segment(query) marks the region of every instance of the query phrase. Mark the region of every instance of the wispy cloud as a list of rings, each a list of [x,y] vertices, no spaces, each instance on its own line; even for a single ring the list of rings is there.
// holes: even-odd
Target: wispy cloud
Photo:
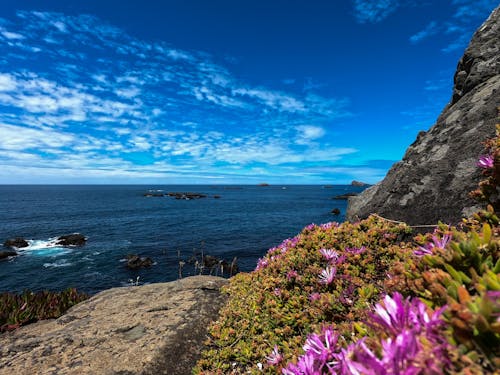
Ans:
[[[417,44],[423,40],[438,35],[444,40],[447,40],[446,44],[441,49],[443,52],[448,53],[465,49],[472,36],[473,33],[488,16],[494,8],[498,6],[498,1],[494,0],[452,0],[453,12],[448,19],[444,20],[430,22],[421,30],[409,37],[409,41],[413,44]]]
[[[354,0],[354,8],[356,20],[360,23],[377,23],[383,20],[393,13],[397,10],[400,4],[400,0]]]
[[[431,21],[424,29],[413,35],[409,38],[410,42],[415,44],[429,37],[438,33],[439,31],[438,23],[434,21]]]
[[[208,176],[218,179],[236,179],[251,178],[258,170],[260,175],[281,176],[299,173],[303,163],[327,164],[357,150],[335,145],[328,129],[336,120],[350,115],[348,99],[322,96],[301,90],[293,91],[252,85],[237,78],[225,67],[214,62],[211,56],[203,52],[179,50],[163,42],[151,42],[138,39],[117,28],[89,15],[75,16],[43,12],[19,12],[16,18],[2,24],[0,31],[0,51],[4,64],[0,64],[0,148],[0,182],[25,180],[24,175],[28,169],[34,178],[53,178],[55,169],[61,169],[57,182],[72,180],[77,175],[97,181],[106,178],[179,178],[183,181]]]

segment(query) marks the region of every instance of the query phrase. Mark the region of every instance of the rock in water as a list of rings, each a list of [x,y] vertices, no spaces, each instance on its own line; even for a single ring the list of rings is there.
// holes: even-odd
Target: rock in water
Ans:
[[[60,236],[56,241],[57,246],[58,245],[65,246],[82,246],[86,243],[86,239],[84,235],[78,233],[74,233],[72,234]]]
[[[133,254],[128,254],[126,257],[127,262],[126,266],[130,269],[132,269],[147,268],[152,266],[154,262],[153,261],[150,257],[140,257],[139,255]]]
[[[43,321],[22,327],[18,330],[0,335],[0,375],[57,374],[61,375],[130,374],[154,375],[159,374],[178,375],[191,374],[191,369],[199,358],[205,340],[209,323],[218,317],[218,312],[226,297],[220,294],[220,288],[227,283],[226,279],[209,276],[195,276],[168,283],[149,284],[144,286],[116,288],[104,291],[73,307],[64,315],[56,320]]]
[[[459,63],[454,78],[453,97],[430,130],[419,134],[416,140],[407,150],[403,160],[393,165],[384,180],[366,190],[358,196],[350,198],[346,219],[352,221],[377,213],[387,218],[404,221],[410,224],[432,224],[440,220],[446,223],[458,223],[462,217],[469,215],[478,208],[477,203],[469,197],[468,193],[476,188],[480,178],[480,172],[475,164],[484,150],[483,141],[495,135],[495,125],[499,122],[498,109],[500,102],[500,8],[499,6],[476,32]]]
[[[18,255],[15,251],[11,250],[1,251],[0,249],[0,260],[3,259],[14,256],[16,256]]]
[[[22,248],[27,247],[30,245],[29,244],[25,239],[18,237],[17,238],[13,238],[9,239],[4,242],[4,246],[7,247]]]

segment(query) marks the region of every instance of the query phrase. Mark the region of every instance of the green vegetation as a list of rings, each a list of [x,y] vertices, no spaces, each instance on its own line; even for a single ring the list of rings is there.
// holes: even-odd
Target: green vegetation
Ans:
[[[443,373],[472,374],[493,373],[500,368],[500,228],[497,213],[500,206],[497,190],[500,185],[500,128],[497,127],[497,138],[486,143],[488,155],[479,158],[478,167],[483,169],[484,180],[473,195],[487,204],[487,209],[453,227],[438,223],[432,233],[416,234],[410,226],[374,216],[357,223],[310,225],[297,236],[270,250],[259,262],[255,271],[234,276],[225,291],[230,296],[228,304],[222,309],[219,320],[211,325],[208,346],[193,372],[200,374],[276,374],[325,374],[329,373],[352,374],[432,374]],[[399,360],[393,373],[384,366],[398,355]],[[363,361],[370,364],[369,372],[363,371]],[[404,323],[397,322],[403,316],[407,317]]]
[[[24,325],[45,319],[58,318],[74,305],[88,298],[88,295],[78,292],[73,287],[60,292],[55,292],[43,291],[35,293],[29,291],[25,291],[20,294],[16,294],[5,292],[0,294],[0,332],[12,330]]]

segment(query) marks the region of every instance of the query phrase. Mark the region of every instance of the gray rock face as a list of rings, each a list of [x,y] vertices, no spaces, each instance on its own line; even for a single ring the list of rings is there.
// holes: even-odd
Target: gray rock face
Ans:
[[[486,22],[477,30],[459,63],[454,78],[453,96],[451,101],[439,116],[435,125],[427,132],[420,132],[416,140],[407,150],[402,160],[392,166],[384,180],[366,190],[358,196],[349,198],[346,220],[353,221],[375,213],[391,219],[404,221],[412,225],[437,223],[438,219],[446,223],[458,223],[462,217],[469,215],[478,208],[477,203],[468,197],[468,193],[476,188],[480,178],[480,172],[475,164],[484,150],[482,142],[495,135],[495,126],[499,121],[498,107],[500,106],[500,7],[494,10]]]
[[[220,288],[227,283],[226,279],[210,276],[195,276],[168,283],[160,283],[134,287],[115,288],[104,291],[81,303],[74,306],[58,319],[42,321],[0,335],[0,375],[67,374],[81,375],[110,374],[144,375],[148,374],[189,375],[199,357],[207,336],[207,328],[210,322],[217,318],[219,309],[226,299],[220,292]]]

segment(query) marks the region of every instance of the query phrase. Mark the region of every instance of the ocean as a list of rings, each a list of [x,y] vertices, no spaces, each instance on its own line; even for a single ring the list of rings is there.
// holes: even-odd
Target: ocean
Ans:
[[[12,237],[22,237],[28,240],[30,247],[19,249],[19,256],[0,260],[0,291],[20,292],[25,289],[36,290],[61,290],[71,286],[92,294],[108,288],[128,285],[172,281],[179,277],[179,263],[183,261],[182,278],[199,273],[192,264],[193,259],[201,259],[201,255],[210,255],[230,262],[237,256],[240,271],[252,271],[257,261],[268,249],[297,234],[308,224],[343,221],[347,204],[346,200],[331,200],[335,196],[349,192],[360,192],[365,188],[346,185],[320,186],[277,185],[267,186],[214,186],[192,185],[188,186],[96,185],[1,185],[0,190],[0,244]],[[81,247],[64,248],[52,244],[55,237],[77,232],[87,236],[87,243]],[[152,258],[154,265],[134,271],[127,268],[125,258],[128,253]],[[188,200],[171,197],[144,197],[147,192],[159,193],[178,192],[192,192],[206,194],[206,198]],[[335,216],[330,211],[339,207],[340,215]]]

